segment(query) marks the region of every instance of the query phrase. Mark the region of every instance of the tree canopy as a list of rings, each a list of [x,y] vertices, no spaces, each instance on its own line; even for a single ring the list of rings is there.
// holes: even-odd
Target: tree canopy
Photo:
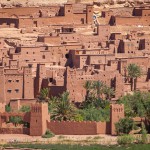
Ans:
[[[118,103],[120,103],[124,104],[125,108],[125,115],[129,117],[149,117],[150,115],[150,93],[148,92],[144,92],[137,91],[137,92],[132,93],[134,94],[128,94],[119,99]]]
[[[129,64],[129,66],[127,68],[128,72],[128,76],[132,78],[135,78],[140,77],[142,73],[141,69],[138,65],[134,64]]]
[[[135,64],[129,64],[127,68],[128,72],[128,77],[132,78],[131,79],[131,91],[133,91],[133,89],[136,90],[136,86],[137,78],[141,76],[142,75],[142,71],[140,67],[141,66],[139,66]]]

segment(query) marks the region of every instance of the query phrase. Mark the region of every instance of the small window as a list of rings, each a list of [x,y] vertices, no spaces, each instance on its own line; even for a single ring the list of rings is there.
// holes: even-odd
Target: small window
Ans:
[[[67,11],[70,12],[70,10]]]
[[[16,93],[19,93],[19,89],[15,89]]]
[[[45,55],[43,55],[42,58],[45,59]]]
[[[69,59],[69,54],[67,54],[65,55],[66,59]]]
[[[8,93],[11,93],[11,90],[7,90]]]
[[[16,80],[16,82],[19,82],[19,80]]]
[[[35,54],[35,52],[32,53]]]
[[[53,78],[49,78],[49,82],[52,82],[53,80]]]
[[[8,80],[9,83],[13,82],[11,81],[13,80]]]
[[[28,52],[25,53],[28,54]]]

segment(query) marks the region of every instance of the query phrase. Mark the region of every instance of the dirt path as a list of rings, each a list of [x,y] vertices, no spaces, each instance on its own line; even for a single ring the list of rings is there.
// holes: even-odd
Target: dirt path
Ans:
[[[117,143],[117,137],[108,135],[57,135],[54,137],[47,139],[40,137],[35,136],[37,137],[27,135],[19,134],[0,134],[0,144],[13,143],[17,142],[30,143],[30,142],[35,143],[64,143],[68,144],[73,143],[82,143],[80,144],[96,143],[106,145],[112,145]]]

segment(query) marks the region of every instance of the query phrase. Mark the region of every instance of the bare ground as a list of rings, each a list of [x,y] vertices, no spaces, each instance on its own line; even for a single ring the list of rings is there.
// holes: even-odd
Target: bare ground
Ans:
[[[117,143],[117,138],[116,136],[104,135],[56,135],[55,137],[49,138],[44,138],[37,136],[32,136],[21,134],[0,134],[0,144],[13,143],[17,142],[22,143],[31,143],[29,142],[36,143],[51,143],[55,144],[59,143],[68,144],[72,144],[76,143],[85,144],[95,143],[105,145],[113,145]]]

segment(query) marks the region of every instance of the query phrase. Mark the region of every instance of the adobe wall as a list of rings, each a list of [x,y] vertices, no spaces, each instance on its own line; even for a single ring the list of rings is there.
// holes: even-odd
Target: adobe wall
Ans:
[[[11,99],[10,102],[10,106],[12,111],[19,111],[22,106],[31,106],[31,105],[36,103],[38,101],[35,99]]]
[[[0,99],[2,103],[6,103],[6,98],[5,85],[5,80],[4,71],[4,67],[0,67],[0,88],[1,86],[0,91]]]
[[[118,7],[117,9],[115,8],[111,8],[109,9],[113,12],[113,16],[127,16],[128,17],[133,15],[133,7]]]
[[[18,15],[31,15],[33,13],[38,13],[39,9],[38,7],[23,7],[19,8],[12,8],[0,9],[0,16],[1,18],[3,13],[7,13],[7,17],[10,17],[14,15],[20,16]]]
[[[6,17],[10,17],[25,16],[30,16],[34,15],[32,16],[36,15],[38,16],[40,15],[39,12],[41,9],[42,11],[45,10],[57,11],[56,12],[60,9],[60,6],[50,6],[48,7],[24,7],[8,8],[4,8],[0,9],[0,17],[3,17],[4,13]]]
[[[140,17],[115,17],[115,25],[143,25],[142,18]]]
[[[116,135],[115,123],[117,123],[118,122],[120,118],[124,118],[124,105],[112,104],[110,110],[110,122],[104,122],[86,121],[77,122],[73,121],[53,121],[47,122],[47,128],[51,131],[57,135],[62,135],[60,134],[67,135],[90,135],[103,134],[107,134]]]
[[[129,25],[133,26],[134,25],[149,26],[150,24],[150,16],[146,17],[115,17],[115,25],[124,25],[122,26],[127,25],[129,26]]]
[[[23,76],[18,74],[17,76],[17,74],[13,74],[13,72],[10,74],[5,75],[5,86],[6,98],[6,102],[9,103],[10,99],[19,98],[21,99],[23,94],[23,85],[22,87],[23,83]]]
[[[28,99],[34,99],[34,77],[32,75],[32,69],[28,67],[24,68],[24,79],[23,77],[24,81],[24,85],[23,83],[24,86],[24,89],[23,98]]]
[[[65,19],[67,19],[63,16],[56,16],[58,17],[44,18],[31,18],[33,19],[29,18],[21,18],[19,19],[19,23],[18,28],[22,28],[33,27],[40,27],[52,25],[56,25],[60,23],[60,21],[62,25],[63,24],[67,23]]]
[[[6,112],[5,111],[5,105],[7,104],[3,103],[0,103],[0,113]]]
[[[51,131],[57,135],[62,135],[60,134],[67,135],[89,135],[104,134],[108,134],[109,132],[108,127],[107,129],[106,124],[110,124],[109,123],[97,122],[91,121],[93,122],[88,121],[84,122],[85,121],[80,122],[66,121],[60,121],[62,122],[56,121],[49,121],[51,122],[47,122],[47,128]]]
[[[12,100],[14,101],[10,101],[10,106],[12,111],[17,111],[21,108],[20,101],[21,100]]]
[[[110,124],[111,126],[110,122],[97,122],[97,133],[100,134],[110,134],[111,132],[111,128]]]
[[[38,103],[31,105],[31,111],[26,113],[17,113],[13,112],[9,113],[5,112],[4,113],[0,113],[0,133],[7,134],[29,134],[32,136],[40,136],[46,133],[47,128],[55,134],[58,135],[64,134],[62,135],[90,135],[103,134],[107,134],[116,135],[115,125],[119,120],[119,119],[124,117],[124,107],[123,105],[115,104],[111,104],[110,115],[110,122],[105,122],[87,121],[83,121],[79,122],[75,121],[52,121],[50,120],[50,116],[48,112],[48,104],[46,103]],[[10,116],[18,116],[22,117],[23,121],[26,122],[30,123],[30,129],[26,128],[18,127],[14,128],[8,124],[8,127],[6,123],[8,121]]]
[[[60,41],[60,37],[58,36],[50,36],[46,37],[39,37],[38,40],[40,42],[48,43],[51,44],[55,44],[53,45],[58,44],[58,46],[61,42]]]
[[[0,134],[25,134],[29,135],[30,134],[29,129],[30,128],[19,128],[15,127],[17,128],[0,128]]]
[[[35,27],[40,27],[52,25],[56,25],[60,24],[61,21],[61,25],[72,24],[85,24],[86,20],[86,14],[79,14],[75,15],[75,13],[72,17],[62,16],[53,17],[47,18],[32,18],[34,19],[28,18],[19,18],[19,22],[17,27],[20,28]],[[8,22],[7,20],[6,22]]]
[[[76,24],[86,24],[86,14],[74,14],[73,17],[73,23]]]

